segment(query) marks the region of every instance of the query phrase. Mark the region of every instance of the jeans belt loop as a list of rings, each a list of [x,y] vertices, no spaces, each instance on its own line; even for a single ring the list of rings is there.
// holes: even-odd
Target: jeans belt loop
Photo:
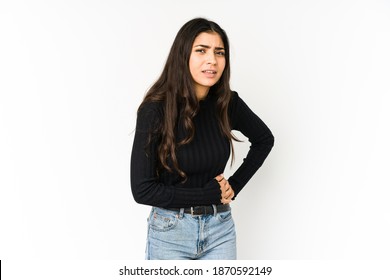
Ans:
[[[217,214],[217,208],[215,204],[212,204],[212,205],[214,212],[214,218]]]
[[[185,208],[180,208],[179,215],[179,219],[182,219],[184,215]]]

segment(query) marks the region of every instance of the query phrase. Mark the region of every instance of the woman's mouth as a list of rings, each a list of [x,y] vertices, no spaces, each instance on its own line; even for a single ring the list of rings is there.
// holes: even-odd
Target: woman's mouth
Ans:
[[[204,72],[202,73],[212,74],[216,74],[217,72],[213,70],[205,70],[201,72]]]
[[[204,70],[201,72],[205,74],[204,75],[208,78],[214,78],[216,76],[217,72],[218,71],[212,70]]]

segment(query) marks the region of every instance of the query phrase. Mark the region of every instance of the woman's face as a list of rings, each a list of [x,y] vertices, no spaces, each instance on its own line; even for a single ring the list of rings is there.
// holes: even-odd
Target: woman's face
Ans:
[[[225,67],[225,51],[223,42],[220,36],[214,32],[201,32],[195,39],[193,44],[189,62],[189,66],[190,72],[194,81],[195,89],[198,99],[202,99],[206,97],[210,87],[217,83],[220,78],[221,77]]]

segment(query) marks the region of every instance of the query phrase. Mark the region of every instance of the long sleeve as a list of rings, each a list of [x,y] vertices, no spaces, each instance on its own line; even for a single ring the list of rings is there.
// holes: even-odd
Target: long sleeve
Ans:
[[[149,134],[155,129],[158,123],[163,117],[161,106],[157,103],[150,103],[144,105],[138,113],[135,133],[131,157],[131,167],[130,172],[131,176],[131,187],[134,198],[137,203],[145,204],[160,207],[186,207],[200,205],[220,204],[221,192],[218,182],[214,178],[210,180],[202,186],[191,186],[189,187],[179,183],[175,184],[167,184],[161,181],[161,178],[157,174],[158,159],[157,152],[159,141],[155,134]],[[149,141],[150,135],[152,136]]]
[[[274,138],[269,128],[265,124],[247,105],[238,95],[235,91],[233,94],[230,110],[230,118],[232,129],[239,131],[246,136],[251,144],[250,148],[246,157],[242,163],[236,171],[228,180],[235,192],[235,197],[241,191],[246,184],[261,166],[273,147],[274,143]]]

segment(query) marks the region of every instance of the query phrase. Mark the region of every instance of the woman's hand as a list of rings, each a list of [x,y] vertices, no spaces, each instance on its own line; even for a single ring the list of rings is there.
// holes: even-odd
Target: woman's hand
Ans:
[[[215,178],[218,182],[219,183],[222,195],[221,196],[221,203],[223,204],[227,204],[231,202],[234,196],[234,191],[229,183],[223,176],[223,174],[221,174],[215,177]]]

